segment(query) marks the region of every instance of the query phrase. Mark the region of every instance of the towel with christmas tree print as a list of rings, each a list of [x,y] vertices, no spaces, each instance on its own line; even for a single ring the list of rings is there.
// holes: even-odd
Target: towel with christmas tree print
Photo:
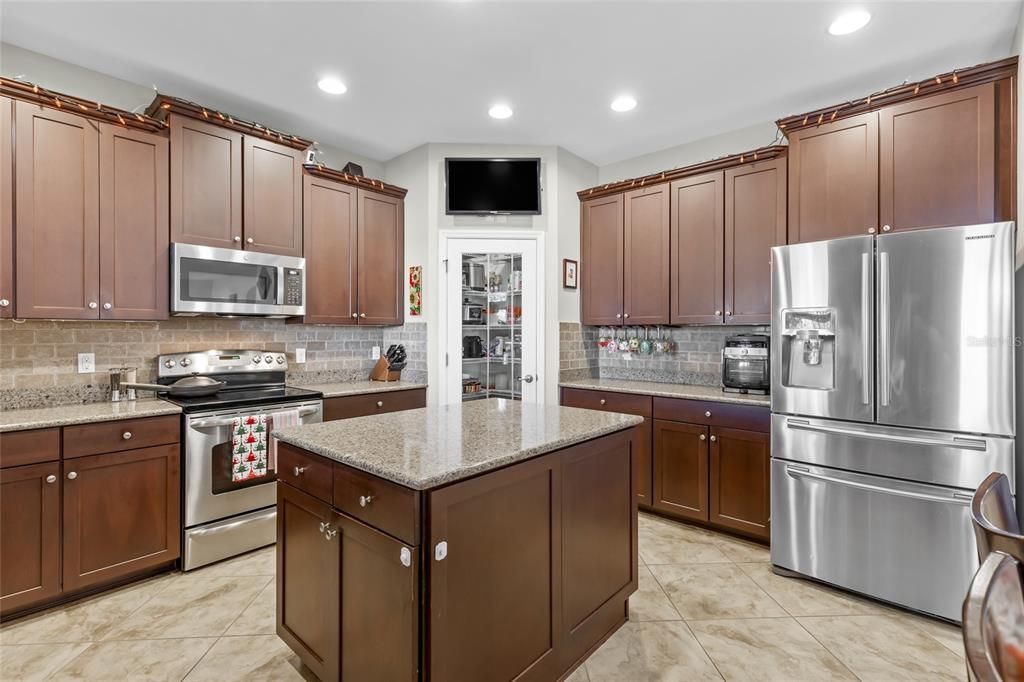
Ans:
[[[268,431],[266,419],[266,415],[248,415],[232,418],[232,482],[241,482],[265,476],[268,472],[268,454],[267,443]]]

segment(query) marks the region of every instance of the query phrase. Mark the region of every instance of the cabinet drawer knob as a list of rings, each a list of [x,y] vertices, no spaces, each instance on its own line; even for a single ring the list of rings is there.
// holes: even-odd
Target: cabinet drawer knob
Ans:
[[[353,318],[358,318],[358,313],[354,312],[353,312],[351,316]]]
[[[88,303],[89,310],[90,309],[97,309],[98,305],[96,301],[92,301]]]
[[[55,483],[57,479],[56,475],[51,474],[46,477],[45,481],[49,484]]]
[[[721,316],[721,311],[719,310],[715,310],[714,313],[715,316]]]
[[[702,441],[706,440],[706,435],[704,434],[700,434],[699,439]]]
[[[726,316],[732,316],[732,312],[727,310],[725,313]]]
[[[106,310],[111,310],[112,308],[112,304],[108,302],[107,302],[103,304],[103,309]]]
[[[237,243],[241,242],[241,237],[239,236],[234,236],[233,239],[233,241]]]
[[[889,225],[883,225],[882,230],[884,232],[890,232],[892,229],[893,228]]]
[[[407,567],[411,567],[411,552],[409,548],[402,547],[400,551],[400,560],[403,566]]]
[[[319,530],[322,534],[323,533],[329,528],[329,524],[326,522],[320,522],[319,526]]]
[[[712,412],[710,411],[706,411],[705,413],[705,417],[708,418],[709,418],[712,416]]]
[[[361,318],[365,318],[366,317],[366,313],[364,311],[363,313],[359,313],[359,317]]]
[[[375,497],[372,495],[363,495],[365,496],[360,496],[359,501],[360,506],[365,508],[374,501]]]
[[[4,298],[0,298],[0,307],[7,307],[10,305],[10,301],[8,299]]]
[[[299,476],[303,475],[306,470],[306,467],[302,467],[296,466],[293,469],[293,473],[295,476]]]
[[[250,237],[246,239],[246,243],[248,244],[252,244],[254,243],[254,239],[251,237]]]
[[[623,317],[627,319],[631,316],[628,313],[627,312]]]
[[[871,227],[866,231],[870,234],[874,234],[876,233],[876,229],[875,227]]]
[[[384,405],[383,401],[378,400],[376,403],[376,405],[378,408],[382,408]]]
[[[602,406],[606,405],[606,399],[601,398],[599,402]]]
[[[712,436],[710,438],[711,442],[715,442],[717,441],[717,437],[714,435],[710,435]]]
[[[133,436],[132,432],[128,431],[124,431],[126,432],[123,432],[122,437],[126,441],[131,439]]]
[[[67,474],[67,479],[72,480],[76,479],[78,475],[76,471],[72,471]]]
[[[620,319],[622,318],[622,314],[621,313],[617,313],[616,315],[616,319]]]

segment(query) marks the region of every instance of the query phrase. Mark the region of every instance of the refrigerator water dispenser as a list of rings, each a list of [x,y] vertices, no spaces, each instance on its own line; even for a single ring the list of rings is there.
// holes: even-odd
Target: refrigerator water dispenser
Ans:
[[[782,381],[785,386],[829,390],[835,388],[835,310],[830,308],[783,310],[782,353],[783,374]]]

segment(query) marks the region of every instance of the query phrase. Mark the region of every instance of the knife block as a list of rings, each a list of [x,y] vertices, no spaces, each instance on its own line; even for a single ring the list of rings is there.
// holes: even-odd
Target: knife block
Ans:
[[[401,377],[401,371],[395,371],[390,369],[390,364],[385,356],[380,357],[370,373],[369,378],[372,381],[379,381],[386,382],[399,381]]]

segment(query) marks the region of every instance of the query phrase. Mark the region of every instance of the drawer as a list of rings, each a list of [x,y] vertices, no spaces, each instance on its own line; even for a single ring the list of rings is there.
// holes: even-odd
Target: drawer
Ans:
[[[568,388],[562,388],[561,403],[564,406],[630,414],[647,417],[652,417],[652,396],[595,390]]]
[[[60,428],[48,428],[31,430],[0,433],[0,468],[4,468],[60,460]]]
[[[63,454],[65,459],[180,442],[180,417],[175,415],[104,422],[63,427],[63,434],[65,446]]]
[[[329,504],[333,501],[333,461],[297,448],[289,444],[279,442],[278,447],[277,470],[277,478]]]
[[[419,493],[415,491],[345,465],[335,463],[333,507],[361,521],[414,546],[419,544]]]
[[[324,400],[324,421],[327,421],[379,414],[425,407],[426,403],[426,390],[422,388],[329,398]]]
[[[770,410],[766,407],[760,407],[708,401],[654,397],[654,418],[659,419],[741,429],[766,433],[770,432]]]

